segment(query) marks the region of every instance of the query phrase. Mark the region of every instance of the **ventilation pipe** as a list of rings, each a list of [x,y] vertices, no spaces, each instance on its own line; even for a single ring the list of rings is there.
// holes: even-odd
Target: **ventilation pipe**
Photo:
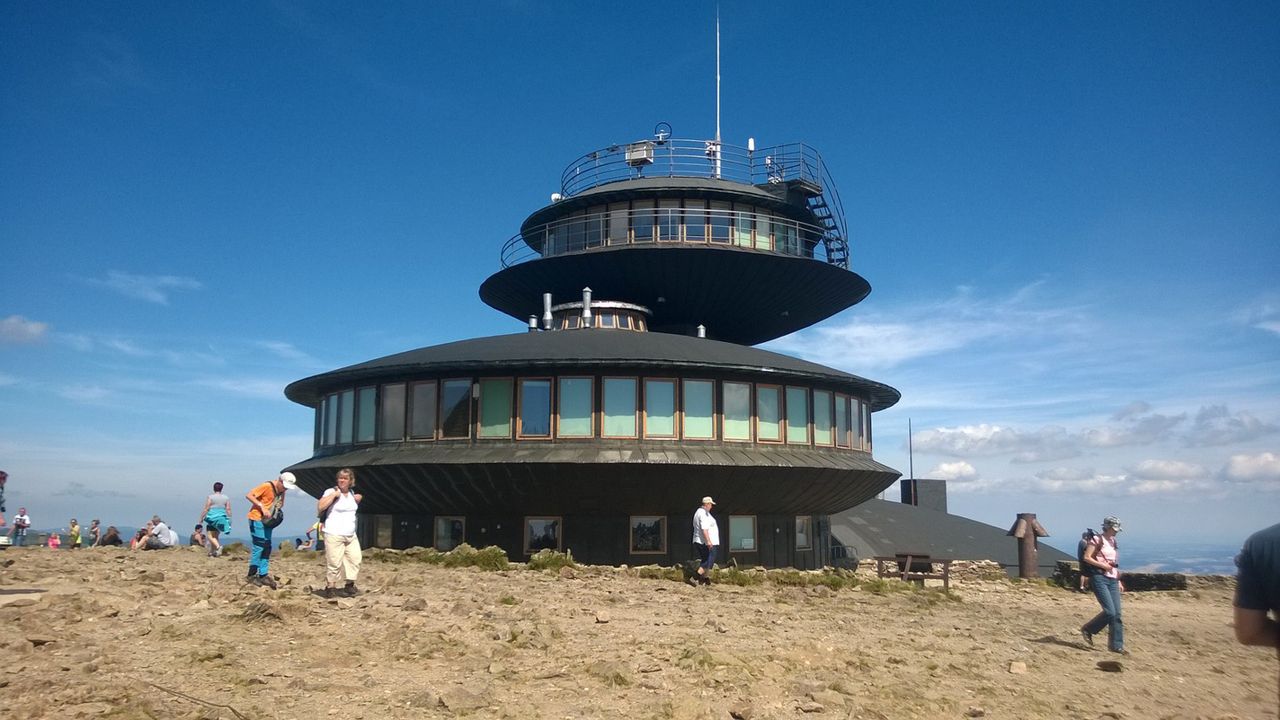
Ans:
[[[538,324],[538,320],[536,315],[530,315],[528,321],[528,332],[533,333],[539,331]]]
[[[543,310],[542,321],[544,330],[550,330],[552,322],[552,313],[551,309],[552,305],[552,297],[551,293],[544,293],[542,297],[543,301]]]
[[[706,338],[706,330],[705,325],[699,324],[696,329],[696,336],[699,338]]]
[[[592,290],[588,287],[584,287],[582,293],[583,302],[582,317],[582,327],[589,328],[593,327],[593,315],[591,309],[591,302]]]

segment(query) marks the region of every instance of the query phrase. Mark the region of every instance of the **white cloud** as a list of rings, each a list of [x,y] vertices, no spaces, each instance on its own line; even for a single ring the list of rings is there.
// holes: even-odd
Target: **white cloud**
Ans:
[[[1257,323],[1253,326],[1256,328],[1274,333],[1280,335],[1280,320],[1275,320],[1271,321],[1265,321]]]
[[[207,378],[199,381],[200,385],[237,395],[261,399],[284,400],[283,388],[288,384],[279,380],[256,378]]]
[[[1272,486],[1280,489],[1280,454],[1265,452],[1255,455],[1235,455],[1230,458],[1220,473],[1221,478],[1233,483],[1245,483],[1253,485]]]
[[[18,379],[16,377],[2,373],[0,373],[0,387],[15,385],[18,383]]]
[[[1134,401],[1119,410],[1112,416],[1112,420],[1119,421],[1134,416],[1143,415],[1147,413],[1151,410],[1151,406],[1145,401]]]
[[[1249,441],[1280,431],[1280,427],[1263,421],[1243,410],[1232,415],[1225,405],[1212,405],[1201,408],[1195,418],[1187,439],[1191,444],[1205,446],[1219,446]]]
[[[291,343],[280,341],[262,341],[257,343],[257,345],[267,350],[278,357],[286,360],[313,363],[317,362],[312,356],[298,349]]]
[[[1087,429],[1081,435],[1083,442],[1091,447],[1110,448],[1123,446],[1148,445],[1170,437],[1169,432],[1185,420],[1185,414],[1170,416],[1153,413],[1139,416],[1125,415],[1118,425]]]
[[[933,479],[940,479],[955,482],[972,482],[980,479],[977,471],[970,463],[963,461],[941,463],[932,470],[926,477]]]
[[[43,341],[49,327],[46,323],[29,320],[22,316],[14,314],[0,320],[0,344],[28,344]]]
[[[95,403],[103,400],[112,395],[111,390],[95,385],[71,385],[57,390],[57,394],[64,398],[75,402],[88,403]]]
[[[106,287],[128,297],[162,305],[168,305],[170,292],[176,290],[197,290],[203,287],[202,283],[192,278],[168,275],[148,276],[131,274],[113,270],[109,272],[105,280],[92,279],[90,283]]]

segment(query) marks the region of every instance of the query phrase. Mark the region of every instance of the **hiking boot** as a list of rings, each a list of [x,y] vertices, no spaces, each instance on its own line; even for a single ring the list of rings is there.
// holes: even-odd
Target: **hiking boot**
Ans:
[[[360,594],[360,591],[355,586],[354,582],[347,582],[341,592],[346,597],[354,597]]]
[[[256,580],[256,584],[275,590],[279,587],[276,581],[268,575],[259,575]]]
[[[1093,633],[1090,632],[1082,628],[1080,631],[1083,638],[1087,644],[1090,648],[1094,647],[1093,638]]]
[[[327,599],[331,599],[335,597],[335,589],[332,587],[325,587],[320,593],[323,598]]]

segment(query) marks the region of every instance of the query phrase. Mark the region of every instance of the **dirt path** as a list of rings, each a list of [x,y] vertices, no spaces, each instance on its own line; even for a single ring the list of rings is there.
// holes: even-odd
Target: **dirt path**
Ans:
[[[211,559],[194,550],[137,553],[109,550],[53,551],[31,547],[0,553],[0,617],[6,674],[0,681],[0,705],[6,718],[58,717],[259,718],[746,718],[1276,718],[1276,653],[1235,644],[1230,625],[1230,585],[1222,584],[1188,592],[1126,594],[1126,635],[1133,655],[1122,659],[1122,673],[1103,672],[1095,664],[1118,656],[1084,647],[1075,629],[1098,609],[1092,598],[1039,584],[991,580],[955,583],[950,598],[937,591],[849,589],[719,585],[704,589],[600,567],[565,571],[448,569],[434,565],[366,560],[358,598],[327,601],[306,591],[321,578],[321,560],[304,554],[274,559],[273,569],[286,583],[278,592],[243,584],[244,557]]]

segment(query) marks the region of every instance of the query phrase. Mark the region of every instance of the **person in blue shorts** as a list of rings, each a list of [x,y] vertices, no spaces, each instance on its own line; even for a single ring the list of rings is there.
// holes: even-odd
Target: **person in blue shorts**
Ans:
[[[220,557],[222,549],[219,538],[222,533],[230,532],[231,526],[230,518],[231,514],[229,497],[223,494],[223,483],[215,482],[213,486],[214,492],[207,497],[201,517],[201,521],[205,526],[208,540],[207,545],[208,555],[212,557]]]

